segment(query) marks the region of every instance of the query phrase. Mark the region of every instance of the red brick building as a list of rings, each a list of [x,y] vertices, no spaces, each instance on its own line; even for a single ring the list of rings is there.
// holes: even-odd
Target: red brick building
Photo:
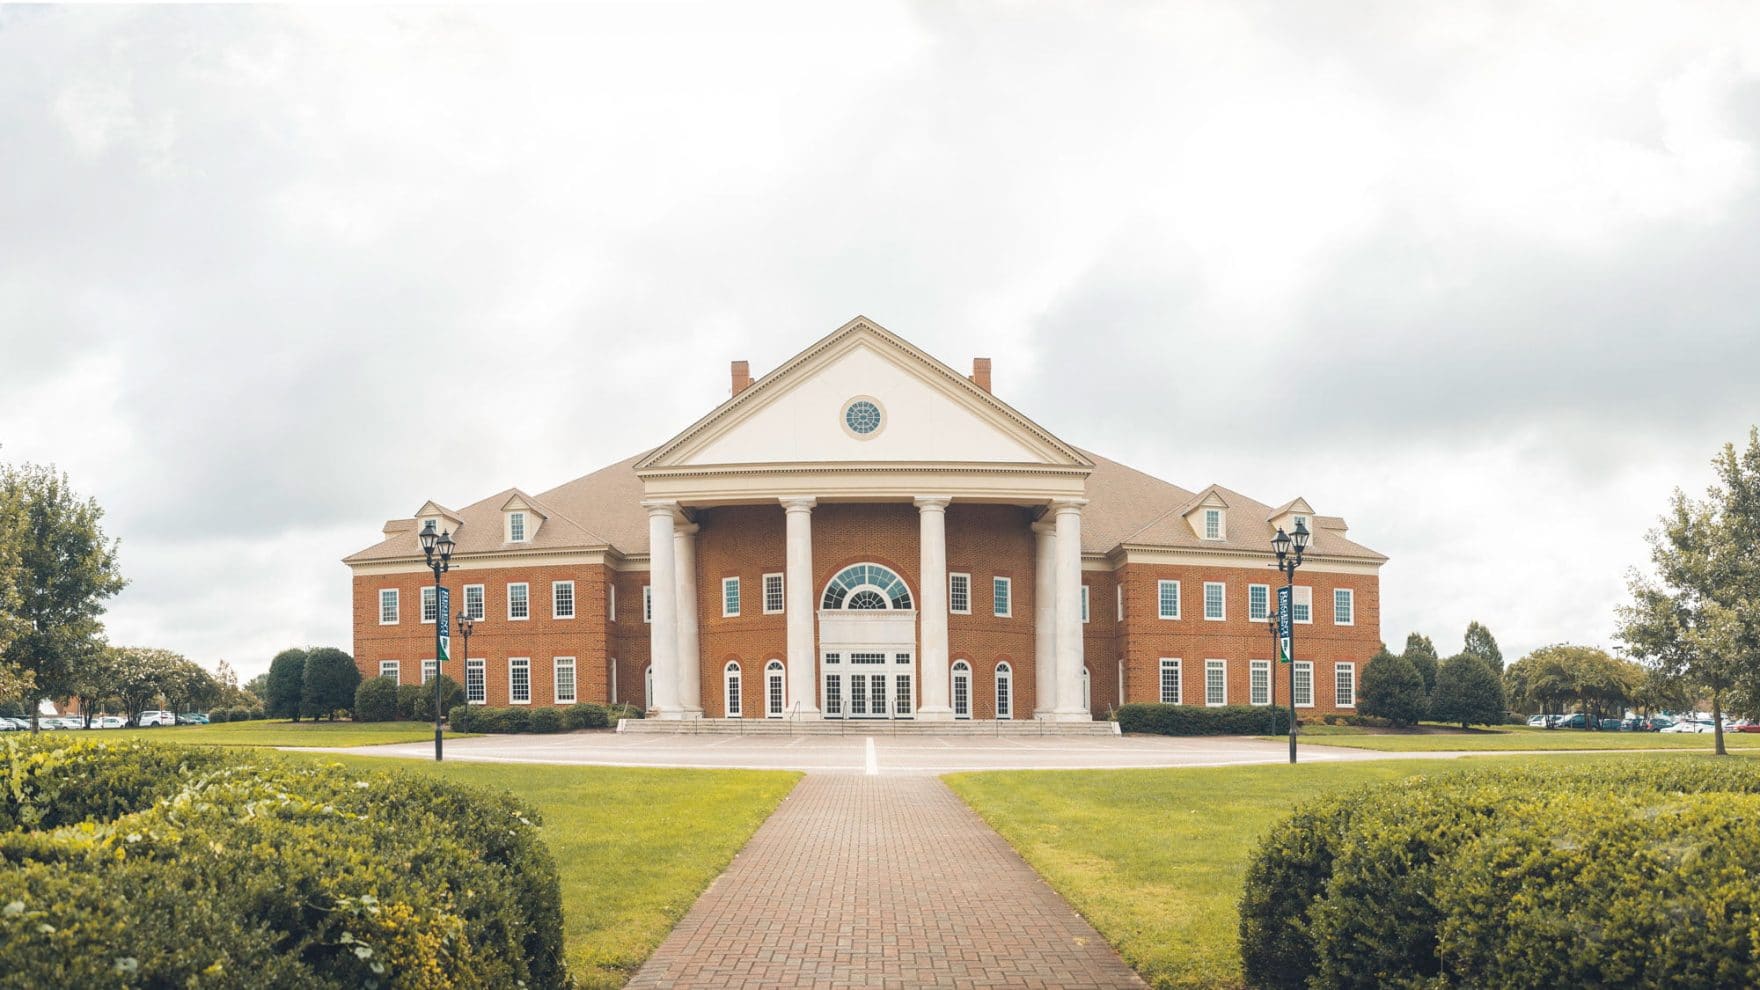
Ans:
[[[1096,718],[1125,700],[1201,705],[1288,703],[1288,672],[1277,672],[1267,620],[1276,600],[1271,537],[1301,522],[1314,534],[1295,588],[1296,705],[1321,712],[1353,709],[1360,671],[1379,646],[1378,571],[1387,558],[1350,540],[1342,518],[1317,514],[1300,498],[1273,507],[1216,485],[1190,492],[1055,438],[992,393],[988,359],[964,376],[872,322],[858,318],[756,381],[735,361],[730,398],[662,446],[535,496],[512,488],[456,510],[428,502],[412,517],[387,522],[382,541],[345,559],[353,574],[354,652],[364,674],[415,683],[433,669],[435,605],[417,534],[424,525],[453,534],[457,546],[446,582],[454,610],[474,617],[468,656],[445,664],[474,703],[547,705],[606,700],[634,703],[663,718]]]

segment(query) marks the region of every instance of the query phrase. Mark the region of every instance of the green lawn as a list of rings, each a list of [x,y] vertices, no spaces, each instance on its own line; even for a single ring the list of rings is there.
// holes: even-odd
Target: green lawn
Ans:
[[[1387,752],[1434,751],[1468,751],[1679,750],[1713,752],[1713,735],[1556,729],[1548,730],[1517,726],[1467,730],[1429,726],[1414,731],[1366,730],[1354,726],[1303,726],[1301,738],[1307,744],[1349,747]],[[1726,748],[1760,749],[1760,734],[1729,732],[1725,734]]]
[[[1002,772],[950,775],[945,781],[1120,951],[1123,958],[1154,986],[1164,988],[1241,988],[1237,943],[1238,905],[1246,865],[1261,836],[1300,800],[1336,788],[1419,775],[1451,772],[1463,762],[1416,765],[1406,760],[1366,763],[1151,770]]]
[[[561,874],[568,963],[582,990],[622,986],[793,787],[800,775],[792,772],[648,769],[428,762],[346,755],[287,753],[287,757],[438,774],[462,783],[509,790],[538,809],[543,817],[543,833]]]
[[[112,740],[130,738],[181,744],[202,744],[244,747],[306,746],[313,747],[346,747],[392,743],[433,741],[432,723],[406,722],[365,723],[259,720],[243,722],[102,730],[60,730],[79,737]],[[468,738],[471,734],[446,732],[446,738]]]

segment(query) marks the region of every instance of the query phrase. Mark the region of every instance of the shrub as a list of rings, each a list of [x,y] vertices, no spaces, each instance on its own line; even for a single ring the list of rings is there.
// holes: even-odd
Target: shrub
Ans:
[[[1682,985],[1752,985],[1757,945],[1736,951],[1728,933],[1760,925],[1760,914],[1745,914],[1753,899],[1731,899],[1730,914],[1700,921],[1694,910],[1715,911],[1721,874],[1701,873],[1703,890],[1648,891],[1657,883],[1687,888],[1711,844],[1751,842],[1746,848],[1720,849],[1716,864],[1760,863],[1760,832],[1750,827],[1756,799],[1682,801],[1681,794],[1760,795],[1760,769],[1751,764],[1673,761],[1591,763],[1469,770],[1429,779],[1416,778],[1331,796],[1299,809],[1268,835],[1249,868],[1239,927],[1246,982],[1262,987],[1658,985],[1634,969],[1622,977],[1617,967],[1651,955],[1672,959],[1690,971],[1727,956],[1729,979],[1681,979]],[[1581,862],[1599,842],[1611,851],[1588,869]],[[1559,950],[1565,932],[1574,932],[1581,950]],[[1660,915],[1620,914],[1655,906]],[[1646,921],[1656,942],[1641,943]],[[1655,846],[1651,855],[1635,853],[1646,841]],[[1620,932],[1617,946],[1606,943],[1609,931]]]
[[[434,692],[437,684],[441,693],[441,711],[449,711],[455,706],[465,703],[464,693],[461,687],[447,675],[442,674],[438,678],[418,686],[412,711],[412,719],[416,721],[427,721],[433,719],[434,707]]]
[[[447,724],[454,732],[465,732],[476,731],[472,725],[475,710],[473,706],[461,704],[452,707],[447,713]]]
[[[1469,724],[1494,725],[1504,721],[1505,699],[1501,680],[1480,657],[1463,653],[1444,661],[1438,671],[1435,689],[1430,706],[1430,716],[1434,721],[1459,723],[1464,730]]]
[[[375,677],[360,682],[355,691],[353,710],[354,720],[358,722],[380,722],[393,720],[397,713],[398,685],[389,677]]]
[[[396,693],[396,718],[400,720],[414,720],[420,717],[418,706],[423,695],[422,686],[414,684],[399,684]],[[431,708],[426,711],[431,718]]]
[[[1397,725],[1412,725],[1425,715],[1427,708],[1425,681],[1410,659],[1383,649],[1364,668],[1357,704],[1361,713],[1385,718]]]
[[[231,721],[231,714],[230,709],[214,709],[208,713],[210,723],[222,723]]]
[[[556,869],[539,837],[536,816],[508,795],[479,791],[421,775],[243,757],[220,750],[192,753],[141,743],[0,743],[0,776],[23,782],[28,799],[0,807],[43,811],[1,837],[0,972],[21,985],[98,986],[309,987],[563,986],[560,896]]]
[[[605,728],[608,724],[608,712],[605,706],[588,703],[578,703],[563,710],[563,723],[565,728],[571,730]]]
[[[1117,719],[1121,732],[1182,736],[1205,735],[1279,735],[1289,732],[1289,713],[1287,708],[1272,708],[1260,706],[1230,706],[1215,708],[1168,704],[1132,703],[1118,708]]]
[[[302,675],[301,709],[312,718],[323,716],[333,719],[337,711],[350,709],[362,678],[353,657],[333,647],[313,648],[307,653]]]
[[[562,713],[556,708],[539,708],[529,712],[529,731],[535,733],[553,733],[561,731],[563,727]]]

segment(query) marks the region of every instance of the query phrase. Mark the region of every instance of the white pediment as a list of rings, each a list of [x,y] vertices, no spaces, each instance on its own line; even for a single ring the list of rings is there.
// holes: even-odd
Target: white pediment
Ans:
[[[989,463],[1048,465],[1087,465],[1085,458],[956,372],[881,328],[859,318],[760,380],[639,464],[637,468],[830,462]],[[879,412],[879,427],[867,433],[852,428],[845,415],[851,401],[869,401]]]

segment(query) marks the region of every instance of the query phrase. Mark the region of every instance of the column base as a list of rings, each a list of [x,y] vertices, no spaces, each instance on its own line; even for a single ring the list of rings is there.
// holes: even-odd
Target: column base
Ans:
[[[1064,710],[1056,710],[1046,716],[1050,721],[1065,722],[1089,722],[1094,721],[1092,714],[1085,710],[1068,711]]]
[[[790,719],[799,720],[819,720],[824,719],[821,710],[815,706],[811,707],[803,706],[797,709],[791,709],[784,715],[782,720],[786,721]]]
[[[691,716],[685,709],[675,708],[669,709],[663,708],[658,710],[656,714],[649,716],[661,720],[683,720]]]
[[[917,721],[935,722],[954,721],[954,713],[950,707],[924,707],[916,710],[915,717]]]

